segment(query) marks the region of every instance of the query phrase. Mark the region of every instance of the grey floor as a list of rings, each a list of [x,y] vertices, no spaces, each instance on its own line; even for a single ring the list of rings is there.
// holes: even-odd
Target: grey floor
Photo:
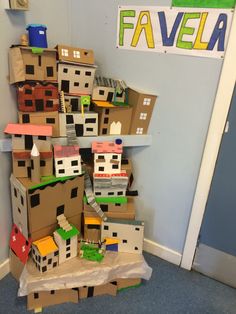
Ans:
[[[236,313],[236,289],[234,289],[194,272],[188,272],[149,254],[145,254],[146,261],[153,269],[153,274],[151,280],[143,283],[141,287],[120,292],[116,297],[107,296],[103,296],[85,299],[76,304],[66,304],[49,307],[42,311],[46,314],[63,314],[67,313],[100,314],[116,314],[120,313],[125,314],[154,313],[179,313],[183,314],[188,313],[209,313],[213,314],[232,313]],[[16,314],[29,313],[26,309],[26,298],[17,298],[17,283],[9,274],[5,278],[0,281],[0,313],[9,314]]]

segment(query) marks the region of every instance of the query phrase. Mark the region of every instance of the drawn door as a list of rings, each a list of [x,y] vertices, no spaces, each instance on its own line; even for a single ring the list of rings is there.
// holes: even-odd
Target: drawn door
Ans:
[[[193,269],[227,284],[236,287],[236,89],[235,87],[225,131],[223,135],[210,191],[203,221],[199,237],[199,241],[194,260]]]

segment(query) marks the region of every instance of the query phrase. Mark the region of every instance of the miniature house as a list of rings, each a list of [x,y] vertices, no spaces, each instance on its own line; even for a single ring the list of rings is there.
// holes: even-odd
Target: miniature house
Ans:
[[[19,229],[16,224],[14,224],[11,232],[10,239],[10,247],[12,251],[13,251],[23,264],[26,264],[30,250],[31,246],[31,240],[26,239]]]
[[[128,177],[126,173],[112,174],[98,174],[94,173],[93,180],[94,188],[94,192],[95,196],[104,197],[125,196],[128,183]]]
[[[10,179],[11,183],[12,210],[13,214],[13,221],[19,228],[26,238],[30,237],[34,241],[53,233],[57,226],[57,216],[64,213],[67,217],[68,221],[80,229],[81,225],[81,216],[83,205],[84,181],[83,175],[69,178],[50,179],[50,181],[41,182],[41,184],[37,186],[33,185],[30,179],[26,178],[15,178],[12,174]],[[49,199],[50,201],[50,209],[49,206]]]
[[[32,243],[32,257],[34,261],[36,264],[36,266],[41,273],[43,273],[58,266],[58,254],[59,256],[58,248],[55,243],[52,237],[48,236],[43,238]]]
[[[129,134],[134,134],[139,135],[146,134],[148,129],[151,118],[151,117],[156,100],[157,96],[145,93],[129,88],[128,91],[128,101],[129,105],[133,108],[131,121],[130,130]]]
[[[20,112],[18,113],[19,119],[19,123],[24,124],[47,125],[52,126],[52,137],[59,137],[59,118],[57,110],[52,112]]]
[[[30,152],[28,151],[14,151],[12,152],[13,172],[14,176],[18,178],[25,178],[30,177],[30,169],[31,165],[30,158]],[[40,170],[41,176],[49,176],[53,175],[53,155],[52,151],[48,151],[50,152],[41,152],[40,155]]]
[[[64,103],[65,101],[64,110],[60,104],[60,112],[65,113],[77,112],[81,112],[82,110],[81,106],[82,108],[83,105],[83,110],[84,112],[88,112],[90,108],[90,102],[86,104],[83,104],[83,97],[86,97],[84,96],[78,96],[64,95]],[[81,103],[81,99],[82,97],[82,101]],[[88,95],[87,97],[89,97]],[[81,105],[82,103],[82,106]]]
[[[119,240],[118,247],[118,252],[124,252],[131,253],[142,254],[143,243],[144,231],[144,223],[141,221],[119,220],[109,219],[102,223],[101,240],[103,241],[107,238],[111,238]]]
[[[58,89],[56,85],[48,83],[47,84],[28,82],[29,83],[18,84],[17,87],[18,101],[18,105],[19,111],[27,112],[46,111],[58,111],[59,105]]]
[[[99,242],[101,239],[101,218],[99,217],[95,217],[86,215],[86,217],[84,217],[84,239],[87,241],[95,242]]]
[[[44,81],[57,81],[57,74],[56,53],[56,49],[46,49],[20,46],[16,46],[9,49],[9,64],[10,80],[10,84],[21,82],[28,80]]]
[[[58,86],[60,91],[64,91],[64,93],[72,94],[77,95],[88,95],[92,94],[93,84],[96,68],[95,66],[68,64],[63,63],[59,63],[58,66]]]
[[[84,114],[80,113],[70,113],[72,114],[64,113],[59,113],[60,135],[62,137],[66,137],[67,135],[67,126],[70,125],[74,125],[75,131],[77,137],[84,136],[97,136],[98,134],[98,114],[93,112],[85,112]]]
[[[68,223],[64,215],[63,214],[58,217],[57,217],[60,228],[55,231],[54,234],[54,238],[59,248],[59,264],[60,264],[72,258],[77,256],[78,252],[78,236],[79,232],[76,227],[71,224]]]
[[[40,152],[49,152],[52,150],[51,141],[52,131],[52,127],[48,125],[42,125],[22,124],[8,124],[4,131],[4,133],[12,135],[12,148],[13,152],[20,151],[30,151],[35,143]]]
[[[99,121],[99,135],[112,135],[129,134],[130,124],[131,122],[132,108],[126,105],[120,106],[115,106],[108,102],[100,101],[95,101],[94,104],[94,108],[93,106],[94,111],[98,113]]]
[[[70,176],[75,175],[80,175],[82,174],[81,161],[81,157],[79,153],[79,146],[66,146],[54,145],[54,155],[55,169],[55,173],[56,177]]]
[[[94,54],[93,50],[86,49],[73,47],[64,45],[58,45],[56,48],[58,52],[58,58],[60,62],[68,62],[77,63],[88,64],[93,65],[95,60],[94,59]]]
[[[94,173],[98,174],[100,173],[111,174],[116,173],[120,173],[121,171],[121,156],[123,151],[123,147],[121,143],[119,141],[118,143],[114,142],[93,142],[92,145],[92,153],[94,153]]]
[[[95,78],[95,83],[93,89],[92,96],[92,100],[95,101],[106,101],[112,103],[112,102],[119,103],[125,103],[126,97],[125,88],[126,90],[126,85],[124,81],[116,80],[110,78],[102,77],[99,76]]]

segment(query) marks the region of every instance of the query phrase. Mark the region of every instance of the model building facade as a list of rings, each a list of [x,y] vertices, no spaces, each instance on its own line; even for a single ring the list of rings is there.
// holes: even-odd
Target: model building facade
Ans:
[[[106,238],[110,238],[119,240],[118,249],[119,252],[123,252],[132,253],[142,254],[143,243],[144,227],[144,223],[141,221],[137,221],[117,220],[109,219],[105,222],[102,222],[101,238],[103,242]]]
[[[133,108],[130,129],[130,134],[134,134],[138,135],[147,134],[148,129],[151,118],[151,117],[156,100],[157,96],[138,91],[130,88],[128,90],[128,99],[129,105]]]
[[[32,255],[33,259],[36,264],[36,266],[41,273],[43,273],[49,270],[58,266],[58,257],[59,253],[58,248],[55,243],[52,237],[50,235],[32,243]]]
[[[60,62],[69,62],[86,64],[93,65],[95,60],[94,59],[94,54],[93,50],[74,47],[63,45],[59,45],[55,48],[57,48],[58,54],[58,58]]]
[[[20,111],[28,112],[45,111],[58,111],[59,107],[58,89],[56,85],[48,83],[46,84],[38,83],[30,82],[32,83],[27,82],[27,83],[18,84],[17,88],[18,102],[18,107]]]
[[[54,155],[55,169],[55,173],[56,177],[71,176],[76,175],[80,175],[82,174],[81,161],[81,157],[79,151],[79,146],[68,146],[54,145]]]
[[[28,80],[30,81],[34,80],[39,81],[57,81],[57,74],[56,53],[56,49],[44,49],[19,46],[10,48],[9,53],[9,60],[10,82],[11,84]]]

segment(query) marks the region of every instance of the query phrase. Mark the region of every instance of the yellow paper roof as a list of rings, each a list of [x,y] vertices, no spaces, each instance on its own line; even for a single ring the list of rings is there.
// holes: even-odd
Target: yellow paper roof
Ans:
[[[58,250],[58,248],[53,239],[51,236],[47,236],[47,237],[41,239],[34,242],[33,243],[38,249],[41,255],[41,256],[45,256]]]
[[[87,226],[88,224],[97,225],[101,225],[101,218],[97,217],[86,217],[84,218],[84,222]]]
[[[115,107],[112,103],[105,101],[94,101],[95,104],[99,107],[106,107],[111,108]]]
[[[104,241],[105,239],[105,244],[108,245],[116,244],[120,243],[120,240],[119,239],[111,238],[105,238]]]

